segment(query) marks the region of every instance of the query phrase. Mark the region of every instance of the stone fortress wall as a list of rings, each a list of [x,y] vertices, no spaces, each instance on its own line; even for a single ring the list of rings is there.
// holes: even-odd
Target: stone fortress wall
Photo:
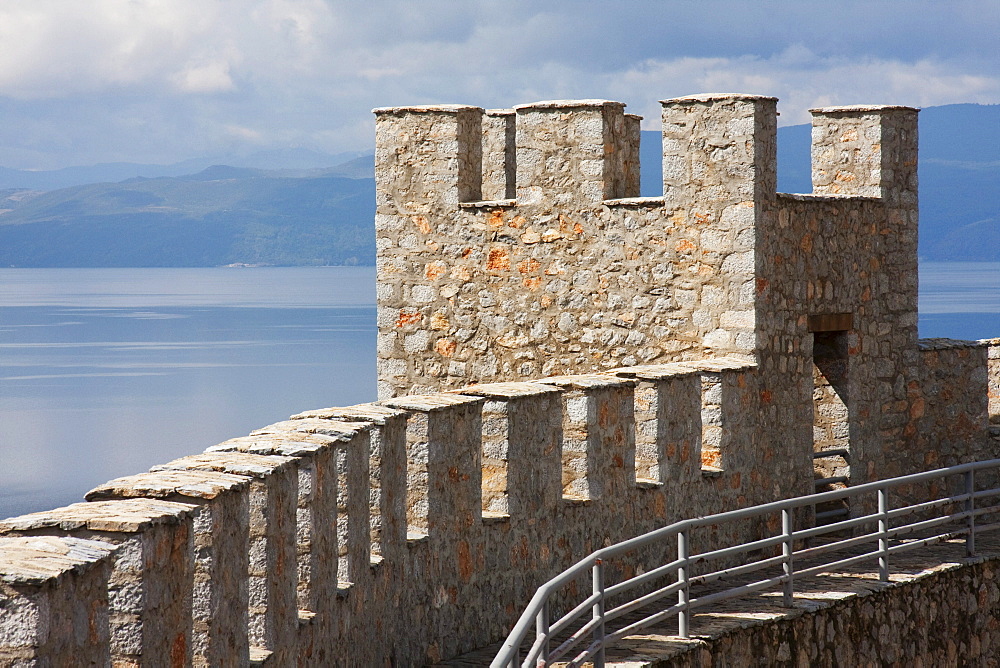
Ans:
[[[502,638],[537,586],[593,550],[677,520],[813,492],[817,476],[847,485],[996,455],[989,420],[1000,423],[1000,341],[917,340],[917,111],[903,107],[836,107],[813,110],[813,195],[775,193],[776,99],[749,95],[701,95],[663,102],[663,197],[638,198],[639,118],[604,100],[542,102],[506,110],[437,106],[378,109],[376,151],[380,402],[310,411],[144,473],[111,481],[88,493],[86,503],[0,521],[0,666],[75,662],[192,665],[411,665],[442,660]],[[632,572],[665,558],[650,550],[608,569]],[[695,536],[704,546],[729,538],[750,539],[776,527],[745,525],[737,536]]]

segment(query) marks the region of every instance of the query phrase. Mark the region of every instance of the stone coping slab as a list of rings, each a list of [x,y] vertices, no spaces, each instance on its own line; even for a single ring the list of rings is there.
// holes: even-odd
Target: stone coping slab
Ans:
[[[197,470],[214,471],[256,478],[263,478],[273,473],[287,469],[294,464],[295,459],[287,456],[265,455],[230,451],[197,454],[179,458],[165,464],[152,467],[149,471],[154,472],[173,470]]]
[[[649,197],[635,197],[607,199],[602,202],[605,206],[664,206],[665,200],[664,196],[653,196]]]
[[[459,206],[463,208],[504,208],[517,206],[517,199],[501,199],[499,200],[481,200],[465,202],[460,202]]]
[[[341,441],[347,441],[353,439],[358,433],[371,429],[371,424],[362,422],[342,422],[329,420],[309,418],[303,418],[283,421],[252,431],[251,436],[271,434],[283,434],[289,432],[295,432],[326,435]]]
[[[656,365],[644,365],[618,368],[610,370],[606,373],[624,378],[636,378],[646,380],[655,380],[694,375],[700,371],[685,364],[676,362]]]
[[[79,503],[55,509],[18,516],[0,521],[0,533],[16,531],[32,531],[51,528],[66,531],[85,529],[96,531],[132,533],[144,531],[153,526],[163,524],[175,524],[194,512],[196,505],[148,498],[131,498]]]
[[[895,110],[920,111],[920,108],[901,105],[883,105],[861,104],[859,105],[843,105],[827,106],[807,109],[810,113],[817,114],[856,113],[888,111]]]
[[[879,197],[855,195],[851,194],[836,194],[832,193],[828,194],[794,193],[776,193],[776,197],[799,201],[860,201],[864,200],[871,201],[881,201]]]
[[[143,497],[163,498],[177,496],[211,500],[227,492],[244,490],[249,487],[250,478],[236,475],[211,471],[171,470],[145,473],[118,478],[107,482],[87,492],[85,498],[89,500],[116,498]]]
[[[660,101],[661,104],[694,103],[708,102],[730,100],[744,100],[751,101],[755,100],[778,101],[777,97],[756,94],[736,93],[704,93],[666,99]]]
[[[343,442],[343,438],[337,438],[323,434],[287,431],[278,433],[234,438],[205,449],[207,453],[218,452],[230,452],[234,451],[266,455],[278,455],[296,457],[309,456]]]
[[[588,389],[624,387],[634,387],[635,383],[630,379],[626,379],[604,374],[582,374],[580,375],[571,375],[557,376],[540,379],[542,383],[568,389]]]
[[[718,373],[733,370],[749,370],[757,367],[756,363],[736,357],[722,357],[702,360],[686,361],[655,365],[641,365],[611,369],[604,373],[625,378],[633,378],[654,379],[685,375],[700,372]]]
[[[444,410],[456,406],[472,404],[482,404],[485,400],[481,397],[474,397],[457,394],[441,393],[442,394],[413,395],[380,401],[379,404],[395,408],[421,412],[430,412]]]
[[[719,372],[727,370],[745,370],[757,367],[756,363],[734,357],[724,357],[722,358],[714,358],[702,360],[682,362],[678,363],[702,371],[715,372]]]
[[[41,585],[74,572],[82,573],[114,552],[117,547],[107,542],[67,537],[39,536],[35,537],[0,537],[0,582],[17,585]]]
[[[544,109],[585,108],[597,108],[607,106],[625,108],[626,104],[621,102],[603,99],[580,99],[576,100],[546,100],[517,105],[512,108],[517,112],[523,110]]]
[[[449,391],[449,393],[480,396],[490,398],[512,398],[542,395],[561,391],[558,387],[541,383],[527,382],[500,382],[493,383],[476,384],[459,389]]]
[[[345,407],[333,407],[306,411],[291,416],[290,420],[315,419],[325,419],[372,422],[376,424],[385,424],[387,420],[407,415],[405,411],[373,403],[368,403]]]
[[[436,105],[416,105],[393,107],[380,107],[372,109],[372,113],[377,115],[394,114],[398,115],[408,113],[458,113],[464,111],[482,111],[482,107],[460,104],[438,104]]]
[[[969,349],[986,347],[990,344],[984,341],[963,340],[940,337],[942,338],[935,338],[919,339],[917,342],[918,349],[923,351],[934,350],[961,349],[964,348]]]

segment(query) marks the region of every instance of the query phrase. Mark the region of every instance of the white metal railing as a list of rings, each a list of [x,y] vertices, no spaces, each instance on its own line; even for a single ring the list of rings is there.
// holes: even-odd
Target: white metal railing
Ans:
[[[877,558],[880,580],[888,580],[891,555],[964,536],[969,557],[975,553],[975,534],[1000,528],[1000,523],[978,524],[976,518],[1000,512],[1000,504],[977,505],[977,501],[1000,496],[1000,486],[976,491],[976,473],[1000,472],[1000,458],[924,472],[678,522],[597,551],[539,587],[493,661],[491,667],[544,666],[559,658],[574,667],[591,660],[598,667],[604,666],[604,649],[624,637],[675,616],[680,637],[688,637],[692,612],[699,607],[782,585],[782,604],[792,606],[795,580]],[[780,515],[780,531],[771,536],[691,554],[691,535],[695,529],[776,517]],[[675,543],[676,559],[610,585],[606,580],[608,561],[647,546],[667,550]],[[857,499],[873,494],[867,505],[875,512],[822,526],[794,529],[797,509],[811,523],[813,506],[832,500]],[[691,598],[691,587],[780,567],[782,573]],[[936,482],[961,493],[921,494],[925,500],[892,508],[891,492],[900,496],[915,484]],[[569,606],[566,586],[590,572],[590,594],[555,621],[551,619],[554,602]],[[737,558],[729,565],[696,575],[691,567]],[[833,533],[841,533],[831,542],[809,547],[805,541]],[[847,556],[818,557],[866,545],[875,546]],[[661,604],[646,614],[648,606],[676,594],[676,604]],[[775,555],[749,560],[747,552],[772,551]],[[653,591],[640,590],[622,603],[621,595],[642,585]],[[534,639],[522,660],[522,650],[534,625]],[[641,619],[623,619],[625,615],[642,610]],[[558,646],[552,647],[557,637],[564,638]]]

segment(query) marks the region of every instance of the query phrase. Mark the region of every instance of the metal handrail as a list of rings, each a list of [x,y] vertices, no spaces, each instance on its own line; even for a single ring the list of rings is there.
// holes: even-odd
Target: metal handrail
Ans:
[[[795,579],[869,560],[878,560],[880,580],[889,579],[889,556],[965,535],[967,555],[975,554],[975,534],[1000,528],[1000,524],[976,524],[979,517],[991,512],[1000,512],[1000,504],[976,508],[977,500],[1000,496],[1000,488],[975,491],[975,472],[1000,469],[1000,459],[963,464],[765,504],[681,521],[596,551],[539,587],[490,666],[496,668],[520,666],[543,666],[565,655],[591,635],[592,641],[567,662],[572,667],[591,659],[596,667],[604,666],[604,650],[614,641],[670,617],[678,617],[678,636],[688,637],[691,612],[698,607],[781,585],[783,604],[791,606]],[[776,513],[781,514],[781,529],[778,535],[691,554],[690,539],[692,530],[707,526],[760,518]],[[873,493],[877,495],[877,510],[860,517],[822,526],[794,530],[793,511],[829,501],[854,498]],[[676,541],[678,558],[646,572],[613,584],[606,583],[606,561],[648,545]],[[892,509],[889,492],[901,486],[962,474],[962,492]],[[564,616],[550,624],[551,600],[566,584],[590,572],[592,581],[592,592]],[[691,599],[690,585],[701,584],[781,565],[782,574]],[[752,560],[695,576],[690,570],[693,565],[781,545],[781,555]],[[606,625],[625,614],[676,592],[677,603],[610,633]],[[876,530],[817,547],[795,549],[795,542],[855,527],[876,524]],[[876,550],[796,569],[796,561],[866,543],[877,543]],[[607,598],[668,575],[675,581],[606,609]],[[891,521],[914,513],[934,511],[959,504],[961,510],[891,527]],[[961,528],[895,545],[889,545],[918,532],[961,520]],[[572,627],[574,621],[581,621],[589,610],[590,618],[557,648],[550,650],[555,635]],[[533,626],[536,637],[522,663],[519,652]]]

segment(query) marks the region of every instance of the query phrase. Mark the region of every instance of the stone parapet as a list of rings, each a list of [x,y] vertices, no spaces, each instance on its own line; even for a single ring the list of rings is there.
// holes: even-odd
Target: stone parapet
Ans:
[[[117,546],[110,560],[110,572],[107,577],[104,596],[108,597],[107,630],[97,626],[97,633],[109,638],[109,656],[116,662],[127,664],[147,663],[166,656],[174,663],[191,662],[194,583],[194,548],[192,534],[192,520],[198,509],[192,504],[143,498],[74,504],[58,509],[11,518],[0,522],[0,534],[7,536],[67,536],[90,541],[95,540]]]
[[[0,599],[26,610],[44,599],[82,620],[85,608],[69,603],[68,594],[88,601],[95,641],[41,636],[41,616],[0,617],[0,653],[62,657],[74,647],[97,662],[214,665],[413,665],[439,662],[503,638],[537,587],[596,549],[683,519],[996,455],[988,421],[1000,423],[1000,341],[917,340],[916,110],[899,106],[836,107],[813,110],[813,194],[776,194],[776,99],[763,96],[714,93],[662,101],[663,196],[638,198],[640,119],[609,100],[547,101],[494,111],[456,104],[376,109],[378,402],[311,410],[139,475],[112,481],[89,492],[86,503],[0,522],[0,545],[15,555],[0,563]],[[780,528],[777,515],[757,523],[736,524],[691,538],[697,552],[774,535]],[[42,537],[58,553],[51,577],[22,582],[21,542]],[[649,571],[675,557],[652,545],[604,567],[611,576]],[[870,510],[843,506],[794,518],[795,526]],[[76,539],[106,543],[83,555]],[[569,604],[557,597],[550,612],[555,619]],[[916,502],[927,490],[905,491]]]
[[[556,506],[561,495],[558,473],[560,466],[559,457],[562,441],[562,407],[560,393],[556,386],[542,383],[512,383],[477,384],[455,391],[461,394],[486,398],[482,415],[483,424],[482,501],[484,517],[487,513],[517,518],[528,517]]]
[[[248,619],[250,651],[257,656],[265,655],[278,664],[287,664],[296,661],[297,606],[296,601],[296,572],[290,565],[295,563],[296,554],[295,535],[295,513],[297,493],[297,474],[292,457],[269,456],[232,452],[219,452],[187,456],[156,467],[150,471],[187,470],[215,471],[251,478],[249,505]]]
[[[1000,453],[985,435],[989,422],[989,346],[983,342],[942,339],[921,339],[919,343],[923,374],[920,383],[908,387],[906,393],[906,429],[911,445],[908,457],[920,456],[924,468],[934,468],[996,457]],[[894,462],[892,457],[887,457],[884,465],[891,476],[895,470],[906,468],[906,464]]]
[[[828,106],[809,110],[813,116],[812,150],[813,154],[813,193],[867,196],[881,198],[892,206],[917,207],[917,108],[889,105]]]
[[[238,663],[249,662],[248,615],[249,606],[248,597],[249,512],[248,492],[250,477],[199,470],[164,470],[115,479],[93,489],[85,495],[89,502],[113,499],[154,498],[197,505],[197,511],[193,516],[193,588],[192,665],[211,666],[234,660]]]
[[[990,425],[1000,425],[1000,338],[994,338],[979,341],[987,346],[988,366],[988,406]]]
[[[0,542],[0,664],[12,666],[45,665],[107,665],[111,663],[109,628],[109,599],[108,588],[115,545],[99,541],[58,537],[1,537]]]
[[[116,546],[123,561],[112,568],[109,581],[127,583],[152,601],[167,594],[172,604],[112,610],[109,632],[111,655],[140,660],[156,647],[195,663],[281,661],[295,656],[302,665],[327,665],[348,649],[364,664],[434,662],[496,640],[503,635],[534,588],[593,549],[681,518],[694,503],[707,510],[724,510],[772,498],[755,485],[773,463],[761,457],[759,432],[744,429],[739,414],[755,394],[754,365],[736,358],[668,365],[636,366],[610,373],[542,378],[531,382],[472,385],[453,392],[399,398],[380,403],[310,411],[141,474],[114,480],[89,492],[90,502],[2,522],[3,534],[96,537]],[[750,472],[707,471],[697,463],[706,395],[701,378],[708,374],[724,389],[710,398],[721,428],[734,430],[722,447]],[[651,568],[663,555],[649,552],[613,568]],[[636,460],[635,415],[643,413],[645,461]],[[117,640],[126,630],[138,640],[152,628],[162,633],[127,648]],[[656,394],[652,413],[638,389],[645,384]],[[725,387],[750,393],[732,403]],[[759,527],[743,527],[743,537],[757,536]],[[646,478],[651,469],[662,478],[653,484]],[[126,604],[116,595],[111,606]]]
[[[858,107],[815,110],[813,162],[818,181],[813,195],[776,197],[776,99],[764,96],[717,94],[663,100],[663,197],[636,198],[638,120],[619,103],[605,100],[548,101],[489,111],[459,106],[379,110],[377,121],[397,129],[379,134],[380,197],[407,204],[380,209],[375,225],[378,242],[379,398],[546,375],[600,372],[619,366],[683,361],[726,355],[776,360],[790,355],[776,328],[794,326],[800,317],[824,313],[832,296],[851,312],[872,301],[871,317],[916,310],[916,279],[888,292],[880,286],[916,268],[916,110],[899,107]],[[483,167],[467,178],[490,184],[486,200],[449,194],[463,160],[446,155],[474,155],[478,144]],[[422,171],[426,158],[411,164],[410,153],[434,157],[450,170],[448,180]],[[461,114],[480,115],[477,138],[459,132]],[[892,327],[916,344],[915,322]],[[790,295],[809,282],[812,291]]]

